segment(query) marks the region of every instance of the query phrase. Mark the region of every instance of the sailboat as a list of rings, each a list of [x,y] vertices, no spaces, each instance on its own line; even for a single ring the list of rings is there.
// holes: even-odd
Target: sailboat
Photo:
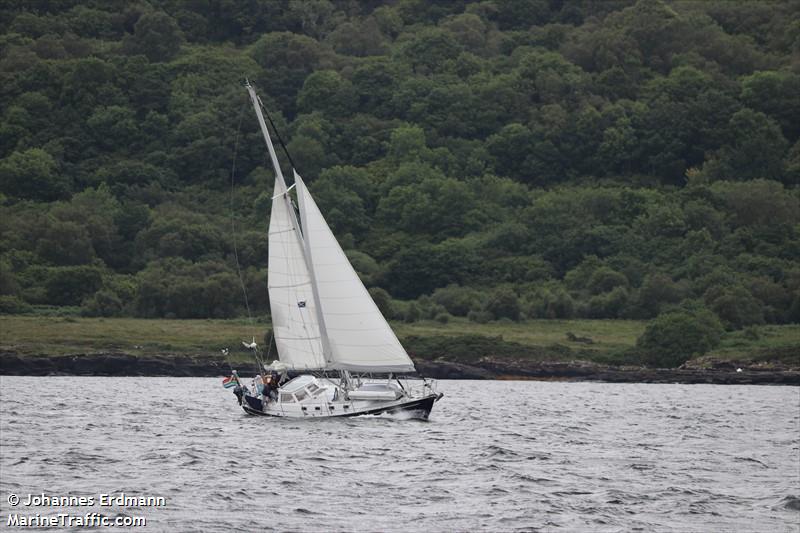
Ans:
[[[300,418],[321,418],[387,414],[427,420],[433,406],[443,395],[435,390],[436,382],[426,379],[413,379],[408,374],[415,372],[414,364],[374,302],[341,248],[300,175],[293,167],[293,184],[287,187],[262,111],[262,104],[251,84],[245,83],[274,168],[275,178],[269,226],[268,287],[274,338],[279,358],[267,366],[260,357],[255,340],[244,345],[252,349],[260,368],[252,383],[252,389],[243,384],[237,373],[225,380],[224,386],[235,386],[235,392],[244,411],[252,415]],[[290,189],[295,189],[297,206],[293,201]],[[296,376],[288,379],[290,371]]]

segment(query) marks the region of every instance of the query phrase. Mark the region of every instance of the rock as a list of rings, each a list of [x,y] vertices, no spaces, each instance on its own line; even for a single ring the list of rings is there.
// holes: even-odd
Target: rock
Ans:
[[[734,365],[729,368],[716,365],[712,368],[655,369],[640,367],[613,367],[580,360],[566,361],[540,361],[524,358],[486,356],[467,364],[440,357],[433,360],[417,358],[415,364],[420,375],[440,379],[523,379],[654,383],[771,384],[800,385],[800,370],[757,369],[743,368],[739,372]],[[104,376],[176,376],[187,377],[223,376],[229,374],[230,369],[225,361],[213,357],[163,356],[137,356],[121,353],[95,354],[77,354],[65,356],[22,356],[9,352],[0,352],[0,375],[81,375]]]

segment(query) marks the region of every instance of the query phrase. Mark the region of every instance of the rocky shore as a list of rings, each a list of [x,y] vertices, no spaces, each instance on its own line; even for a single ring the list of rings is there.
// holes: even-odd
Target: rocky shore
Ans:
[[[654,369],[641,367],[619,367],[600,365],[586,361],[545,362],[516,359],[484,357],[470,365],[446,360],[415,359],[415,363],[420,374],[437,379],[514,379],[616,382],[622,383],[761,384],[800,385],[800,370],[778,366],[737,368],[728,362],[705,368]],[[79,354],[63,356],[22,356],[4,351],[0,356],[0,375],[18,375],[149,376],[206,377],[227,375],[230,369],[224,360],[200,357],[174,356],[137,356],[121,353],[93,354]],[[243,373],[249,373],[250,365],[240,365]]]

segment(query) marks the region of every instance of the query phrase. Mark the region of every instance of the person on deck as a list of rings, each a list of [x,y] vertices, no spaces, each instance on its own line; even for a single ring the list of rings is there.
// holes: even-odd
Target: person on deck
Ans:
[[[278,386],[277,379],[271,374],[267,374],[264,378],[264,388],[263,392],[264,400],[269,402],[269,400],[276,401],[278,396],[277,395],[277,390]]]

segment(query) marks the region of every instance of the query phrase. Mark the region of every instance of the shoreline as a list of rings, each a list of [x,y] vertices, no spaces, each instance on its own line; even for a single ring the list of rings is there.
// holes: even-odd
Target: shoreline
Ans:
[[[420,374],[435,379],[510,380],[583,381],[618,383],[744,384],[800,386],[800,370],[788,368],[743,368],[739,371],[732,365],[706,369],[694,368],[658,369],[639,367],[616,367],[580,361],[556,361],[546,362],[511,359],[484,358],[473,364],[466,364],[452,361],[415,358],[414,362]],[[141,356],[122,353],[78,354],[59,356],[23,356],[10,352],[0,352],[0,376],[158,376],[181,377],[219,377],[229,375],[230,369],[226,361],[208,357],[191,357],[184,355]],[[236,366],[245,374],[252,363],[243,363]]]

